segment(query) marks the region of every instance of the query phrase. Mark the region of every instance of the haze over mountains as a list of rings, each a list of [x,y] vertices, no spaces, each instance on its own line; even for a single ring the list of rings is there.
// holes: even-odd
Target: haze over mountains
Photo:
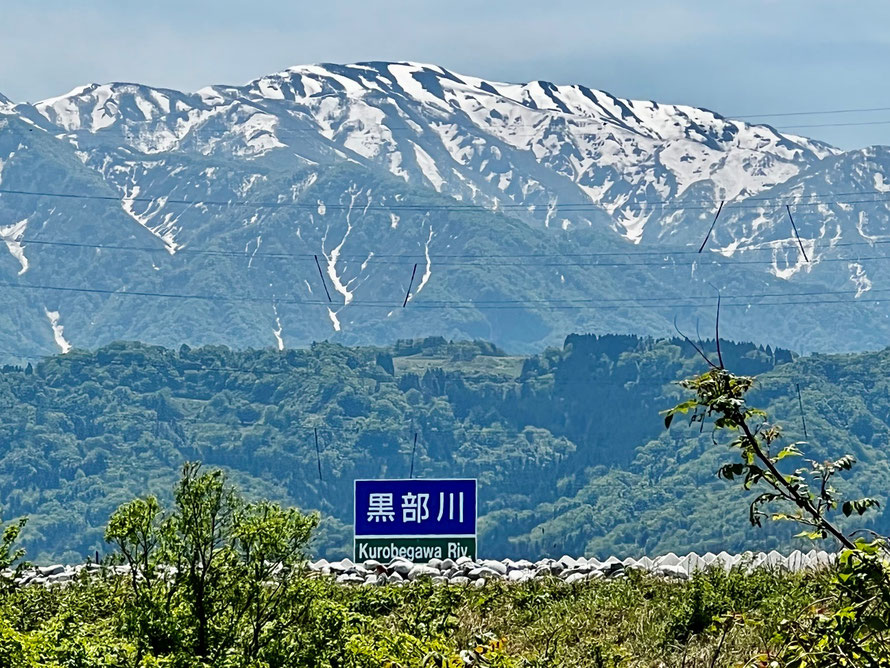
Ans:
[[[560,341],[570,331],[669,334],[674,316],[690,332],[713,319],[715,287],[725,296],[722,335],[800,350],[857,350],[884,346],[890,333],[890,311],[882,298],[890,230],[890,148],[848,151],[691,107],[625,100],[575,85],[497,83],[415,63],[298,66],[239,86],[213,86],[189,93],[124,83],[85,86],[37,104],[17,104],[0,96],[0,230],[7,252],[0,256],[0,350],[7,361],[129,338],[167,345],[223,343],[238,347],[293,347],[323,338],[363,345],[427,335],[488,339],[513,351],[527,351]],[[702,253],[698,253],[721,201],[726,201]],[[401,308],[416,264],[409,300]]]

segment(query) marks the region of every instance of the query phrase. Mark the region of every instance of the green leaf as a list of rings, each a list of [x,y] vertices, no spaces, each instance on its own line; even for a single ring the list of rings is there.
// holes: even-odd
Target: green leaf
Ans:
[[[843,502],[842,511],[845,516],[851,516],[854,512],[861,516],[869,509],[873,507],[879,507],[880,503],[876,499],[870,498],[862,498],[862,499]]]
[[[824,539],[825,535],[823,531],[819,530],[808,531],[804,530],[793,537],[800,538],[807,538],[811,540],[817,540]]]
[[[727,464],[721,467],[718,472],[718,476],[726,480],[733,480],[735,477],[743,474],[745,470],[745,466],[741,463],[734,463],[730,464]]]
[[[791,456],[802,456],[802,454],[794,444],[793,444],[786,447],[779,452],[776,456],[774,461],[780,461],[785,458]]]

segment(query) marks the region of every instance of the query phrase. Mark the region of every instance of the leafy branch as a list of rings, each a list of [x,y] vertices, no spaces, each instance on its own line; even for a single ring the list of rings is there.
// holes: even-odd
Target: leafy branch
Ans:
[[[668,429],[677,415],[690,415],[690,423],[713,420],[714,432],[726,431],[735,435],[728,445],[739,452],[739,460],[719,467],[718,476],[728,480],[741,479],[746,490],[761,484],[767,488],[750,503],[749,519],[752,525],[761,526],[762,517],[792,521],[806,527],[799,535],[814,539],[832,536],[846,549],[855,549],[856,545],[829,517],[838,507],[845,516],[860,515],[880,504],[875,498],[864,498],[842,502],[831,482],[834,474],[851,469],[856,460],[847,454],[837,460],[822,462],[805,459],[807,466],[798,468],[791,473],[782,473],[779,463],[788,458],[803,458],[800,442],[777,448],[782,435],[781,427],[769,423],[765,412],[747,405],[745,397],[754,385],[755,377],[733,374],[721,365],[712,365],[704,374],[680,382],[681,386],[693,392],[693,397],[662,413]],[[784,504],[784,509],[770,513],[764,509],[776,503]]]
[[[27,518],[22,518],[17,521],[5,527],[0,535],[0,584],[5,584],[6,577],[2,572],[12,570],[12,579],[20,573],[27,565],[23,560],[25,552],[23,548],[15,546],[21,532],[27,522]],[[2,521],[0,521],[0,526],[2,526]]]
[[[711,361],[696,347],[711,367],[704,374],[681,382],[694,396],[664,412],[665,425],[668,429],[677,415],[689,415],[691,423],[713,420],[714,435],[724,431],[734,435],[729,445],[739,453],[738,460],[721,466],[717,475],[728,480],[741,479],[746,491],[759,485],[763,490],[750,504],[749,520],[760,527],[762,518],[791,521],[806,528],[798,535],[814,539],[835,538],[843,548],[831,581],[833,586],[832,609],[817,609],[810,615],[784,621],[773,639],[779,647],[778,654],[766,653],[755,658],[756,665],[802,668],[809,666],[846,665],[876,668],[890,665],[890,644],[886,635],[890,629],[890,574],[886,562],[886,541],[877,535],[873,541],[846,536],[829,515],[838,509],[845,516],[860,515],[880,505],[873,497],[842,501],[832,483],[834,475],[852,469],[856,460],[849,455],[823,462],[804,458],[805,465],[785,474],[779,469],[784,459],[803,458],[800,442],[778,447],[782,434],[780,427],[769,423],[767,413],[746,404],[746,396],[756,381],[753,377],[736,375]],[[767,513],[766,508],[780,503],[779,510]]]

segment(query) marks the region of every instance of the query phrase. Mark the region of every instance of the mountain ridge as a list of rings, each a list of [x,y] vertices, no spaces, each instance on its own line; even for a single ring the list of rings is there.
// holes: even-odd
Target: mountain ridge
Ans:
[[[165,345],[212,343],[291,346],[326,338],[359,345],[433,334],[487,338],[518,352],[557,342],[569,331],[671,333],[676,315],[685,323],[711,317],[713,286],[741,298],[724,302],[726,335],[804,350],[848,350],[879,346],[890,334],[886,310],[877,297],[886,269],[879,245],[890,239],[890,210],[882,198],[890,178],[890,152],[885,147],[848,151],[692,107],[626,100],[580,86],[491,82],[427,64],[373,62],[364,64],[296,66],[237,86],[214,85],[189,93],[134,84],[91,84],[39,103],[0,106],[0,236],[9,252],[0,256],[0,302],[15,315],[0,332],[0,349],[27,356],[59,349],[58,326],[72,346],[93,347],[117,339],[142,339]],[[795,305],[795,321],[761,316],[809,294],[841,295]],[[217,296],[217,306],[175,306],[181,295]],[[854,323],[860,339],[852,340],[833,325],[835,320]],[[418,283],[407,286],[415,263]],[[707,234],[705,253],[693,255]]]
[[[175,129],[136,146],[151,153],[170,149],[208,116],[234,105],[245,104],[253,107],[254,145],[244,150],[264,151],[289,145],[275,134],[276,123],[258,105],[285,102],[306,105],[319,103],[319,109],[300,108],[301,113],[313,114],[321,135],[334,132],[332,119],[324,119],[324,100],[334,96],[346,96],[352,103],[345,122],[369,123],[374,105],[363,105],[365,96],[377,94],[401,98],[447,114],[457,106],[464,120],[471,120],[513,148],[522,148],[535,133],[515,133],[507,124],[485,123],[477,111],[461,106],[461,93],[498,114],[523,116],[523,112],[539,112],[538,122],[557,123],[566,119],[596,127],[578,127],[583,131],[610,129],[640,136],[655,142],[688,140],[714,149],[737,138],[740,150],[751,150],[784,159],[786,167],[796,153],[818,159],[838,151],[824,144],[775,132],[772,128],[725,119],[716,113],[692,107],[622,99],[581,86],[557,86],[548,82],[505,84],[456,74],[439,67],[414,63],[369,63],[350,65],[297,66],[253,80],[242,86],[215,85],[203,88],[192,94],[134,84],[92,84],[33,105],[44,117],[68,130],[101,130],[138,111],[146,122],[168,113],[177,116]],[[388,146],[399,143],[391,133],[410,131],[410,124],[392,127],[379,123],[380,136],[352,133],[340,146],[371,160]],[[677,189],[682,195],[694,176],[680,166],[682,160],[693,156],[666,151],[657,155],[678,180]],[[415,144],[415,157],[428,184],[440,191],[445,183],[441,167],[429,168],[429,153]],[[749,183],[750,191],[726,178],[715,200],[759,192],[761,184]],[[442,144],[447,150],[436,156],[442,161],[459,157],[448,164],[451,169],[459,166],[461,154],[442,137]],[[596,202],[605,183],[595,179],[577,193]],[[77,101],[89,95],[96,102],[87,104],[88,120]],[[639,239],[629,220],[625,234],[634,241]],[[677,125],[677,117],[687,122],[678,132],[666,132]],[[400,175],[400,164],[389,164],[390,172]],[[570,154],[580,169],[585,158]],[[763,151],[763,141],[775,144],[772,151]],[[693,158],[706,164],[709,156],[697,155]],[[408,109],[395,116],[410,120]],[[636,218],[630,207],[623,207],[624,214]],[[463,169],[457,178],[466,180],[468,173]],[[525,117],[522,129],[533,127]],[[621,142],[615,142],[614,151],[621,152]]]

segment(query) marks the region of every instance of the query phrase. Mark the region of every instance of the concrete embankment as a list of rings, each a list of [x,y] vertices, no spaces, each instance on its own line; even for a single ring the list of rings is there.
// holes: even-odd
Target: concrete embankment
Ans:
[[[500,580],[519,583],[541,578],[555,578],[569,584],[583,581],[619,577],[631,570],[644,571],[663,578],[685,580],[695,571],[717,566],[727,570],[737,567],[745,569],[766,568],[796,572],[829,566],[836,560],[836,554],[812,550],[807,552],[794,551],[785,556],[777,552],[730,554],[724,552],[678,556],[672,553],[655,558],[626,559],[622,560],[612,557],[603,562],[593,558],[563,556],[558,559],[544,559],[533,562],[525,560],[507,560],[436,559],[420,564],[398,559],[383,563],[371,560],[356,563],[347,558],[340,561],[319,560],[307,563],[307,575],[311,577],[331,577],[342,584],[375,585],[403,583],[429,577],[434,583],[473,586],[484,586],[488,581]],[[57,565],[31,567],[15,577],[16,584],[49,585],[70,582],[83,572],[100,573],[104,569],[121,574],[130,572],[127,566],[104,567],[96,564]],[[7,571],[1,575],[14,578],[13,572]]]

